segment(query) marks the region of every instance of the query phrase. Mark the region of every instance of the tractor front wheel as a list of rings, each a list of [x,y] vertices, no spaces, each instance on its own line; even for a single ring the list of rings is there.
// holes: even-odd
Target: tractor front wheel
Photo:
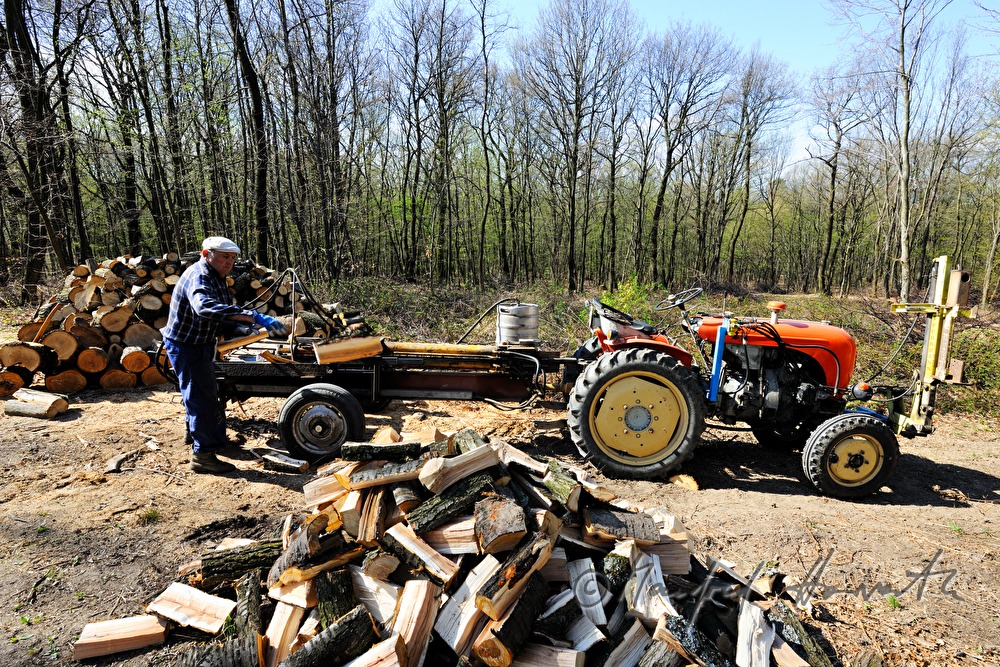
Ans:
[[[852,499],[867,496],[879,490],[891,476],[899,459],[899,447],[895,433],[884,421],[874,416],[858,413],[846,413],[830,419],[819,426],[808,439],[804,449],[802,463],[804,473],[817,490],[826,495]]]
[[[698,376],[669,355],[648,349],[627,349],[604,355],[586,368],[576,381],[568,402],[568,423],[573,441],[582,454],[604,471],[616,476],[637,479],[653,479],[662,477],[692,456],[704,426],[705,404]]]
[[[318,383],[299,388],[287,398],[280,411],[278,419],[278,434],[292,456],[313,461],[336,454],[346,440],[360,441],[364,439],[365,429],[365,415],[361,404],[350,392],[334,384]]]

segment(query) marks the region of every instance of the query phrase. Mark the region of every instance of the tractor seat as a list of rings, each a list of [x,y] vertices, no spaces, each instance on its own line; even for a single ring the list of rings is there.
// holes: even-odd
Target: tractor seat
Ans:
[[[638,320],[634,320],[629,326],[634,329],[644,334],[652,336],[656,334],[657,330],[651,325],[643,321]]]

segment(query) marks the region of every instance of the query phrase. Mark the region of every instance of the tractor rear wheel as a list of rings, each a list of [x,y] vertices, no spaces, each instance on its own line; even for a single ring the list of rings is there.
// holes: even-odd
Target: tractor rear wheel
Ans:
[[[891,476],[899,459],[899,447],[895,433],[884,421],[874,416],[858,413],[846,413],[830,419],[819,426],[810,437],[804,449],[802,461],[803,471],[811,483],[823,494],[841,498],[859,498],[877,492]]]
[[[617,476],[636,479],[658,479],[692,456],[704,427],[705,404],[698,376],[667,354],[647,349],[629,349],[603,355],[580,375],[570,395],[568,406],[568,424],[573,442],[583,455],[604,471]]]
[[[312,461],[336,454],[346,440],[360,441],[364,439],[365,429],[364,410],[356,397],[346,390],[333,384],[317,383],[299,388],[287,398],[280,411],[278,419],[278,432],[281,440],[292,456]]]

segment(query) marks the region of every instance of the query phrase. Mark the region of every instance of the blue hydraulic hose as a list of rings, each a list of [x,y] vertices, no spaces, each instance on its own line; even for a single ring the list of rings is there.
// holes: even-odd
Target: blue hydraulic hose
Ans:
[[[722,322],[718,328],[717,333],[717,337],[713,354],[710,384],[709,388],[708,397],[709,402],[714,403],[717,401],[718,393],[721,380],[721,373],[724,349],[730,323],[728,317],[723,317]]]

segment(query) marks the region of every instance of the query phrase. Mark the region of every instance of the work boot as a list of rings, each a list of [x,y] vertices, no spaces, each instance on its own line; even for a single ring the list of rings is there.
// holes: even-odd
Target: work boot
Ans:
[[[192,456],[189,466],[191,470],[197,473],[216,474],[224,474],[232,472],[236,470],[236,466],[230,463],[219,460],[214,452],[195,452]]]

